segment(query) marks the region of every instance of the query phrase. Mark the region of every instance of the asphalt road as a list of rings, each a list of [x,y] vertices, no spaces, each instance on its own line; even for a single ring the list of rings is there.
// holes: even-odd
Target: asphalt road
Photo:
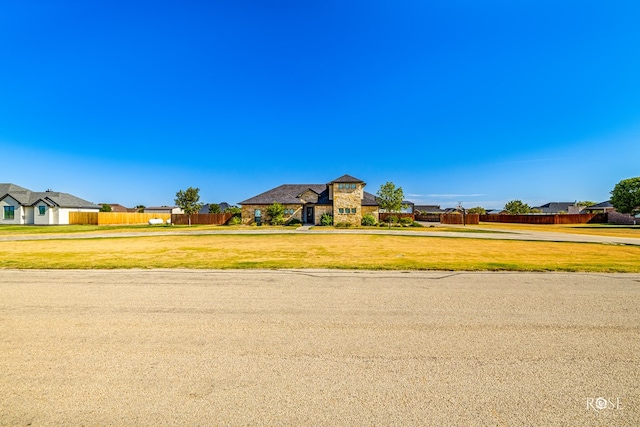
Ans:
[[[639,426],[640,420],[640,275],[616,274],[316,271],[196,271],[192,270],[140,271],[0,271],[0,425],[304,425],[337,426],[345,425],[584,426]]]

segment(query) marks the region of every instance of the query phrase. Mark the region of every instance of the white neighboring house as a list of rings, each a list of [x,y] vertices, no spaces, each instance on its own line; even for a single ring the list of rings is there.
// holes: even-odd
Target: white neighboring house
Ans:
[[[181,208],[173,206],[161,206],[157,207],[145,207],[144,212],[145,213],[152,213],[173,214],[183,214],[184,212]]]
[[[0,224],[10,224],[19,225],[23,224],[36,225],[69,225],[69,212],[99,212],[100,206],[67,193],[49,191],[43,192],[34,192],[14,184],[0,183]]]

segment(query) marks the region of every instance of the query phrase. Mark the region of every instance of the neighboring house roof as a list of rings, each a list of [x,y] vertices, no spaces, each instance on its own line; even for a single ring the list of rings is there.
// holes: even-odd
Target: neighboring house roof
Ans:
[[[414,210],[426,213],[440,213],[444,212],[440,207],[440,205],[414,205]]]
[[[98,203],[99,206],[107,205],[111,207],[113,213],[114,212],[136,212],[136,208],[128,208],[120,204],[102,203]]]
[[[550,213],[569,212],[569,206],[575,206],[577,202],[552,202],[533,208],[541,210],[544,213]]]
[[[208,214],[209,212],[209,208],[210,204],[205,204],[199,211],[198,213],[201,214]],[[224,212],[230,205],[226,202],[222,202],[218,204],[219,207],[221,212]]]
[[[80,198],[67,193],[47,191],[45,192],[34,192],[13,184],[0,184],[0,193],[2,198],[10,196],[24,206],[31,206],[35,205],[41,201],[50,206],[54,206],[66,208],[92,208],[99,209],[100,206]]]
[[[145,207],[145,211],[150,210],[161,210],[168,211],[178,208],[175,206],[155,206],[150,207]]]
[[[586,207],[587,210],[598,209],[613,208],[613,206],[610,201],[610,200],[603,202],[593,205]]]

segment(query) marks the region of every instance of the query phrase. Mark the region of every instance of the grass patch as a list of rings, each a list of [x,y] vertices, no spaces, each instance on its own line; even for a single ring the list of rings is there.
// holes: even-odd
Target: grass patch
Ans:
[[[633,272],[640,272],[640,247],[581,243],[533,242],[430,237],[418,234],[410,236],[342,234],[225,235],[186,235],[130,237],[124,238],[38,240],[6,242],[0,251],[0,268],[42,269],[187,268],[228,269],[243,268],[332,268],[386,270],[477,270],[536,271]]]

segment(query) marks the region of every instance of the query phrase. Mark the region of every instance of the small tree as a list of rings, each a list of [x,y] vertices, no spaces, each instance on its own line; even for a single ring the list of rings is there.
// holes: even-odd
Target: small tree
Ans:
[[[596,203],[597,202],[589,201],[580,201],[575,204],[578,206],[589,207],[595,205]]]
[[[526,204],[519,200],[513,200],[506,203],[503,209],[510,214],[518,215],[519,214],[527,214],[531,212],[531,207],[527,204]]]
[[[112,212],[112,207],[108,204],[102,204],[101,209],[100,207],[100,212]]]
[[[208,207],[208,213],[211,214],[217,214],[221,213],[220,205],[218,204],[209,204]]]
[[[391,226],[391,213],[400,213],[404,206],[403,203],[404,195],[401,187],[396,187],[393,182],[387,182],[381,186],[377,193],[377,199],[379,207],[386,212],[389,223],[389,229]]]
[[[200,198],[199,193],[199,188],[190,187],[185,191],[181,190],[178,192],[176,194],[175,202],[177,206],[181,208],[188,217],[189,227],[191,224],[191,214],[198,212],[202,208],[204,204],[199,202]]]
[[[137,205],[136,207],[135,205],[136,212],[139,213],[143,213],[146,207],[147,206],[141,205]]]
[[[275,202],[268,207],[266,211],[269,221],[271,225],[282,225],[284,222],[284,206],[279,203]]]
[[[235,216],[241,216],[242,212],[242,209],[236,206],[229,206],[223,211],[226,213],[231,213]]]
[[[468,215],[469,214],[475,214],[486,215],[486,209],[481,207],[474,207],[467,210]]]
[[[611,203],[618,212],[632,214],[640,212],[640,177],[624,179],[618,183],[611,192]]]

